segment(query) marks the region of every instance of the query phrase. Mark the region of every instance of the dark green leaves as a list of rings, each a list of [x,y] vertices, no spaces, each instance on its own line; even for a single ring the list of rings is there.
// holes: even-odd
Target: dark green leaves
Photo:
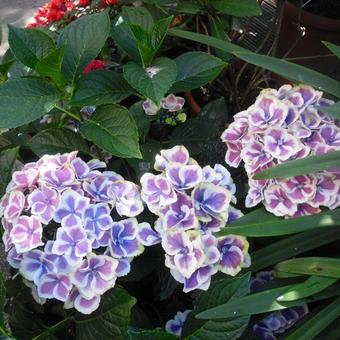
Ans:
[[[6,300],[6,289],[4,283],[4,279],[2,274],[0,271],[0,337],[5,339],[9,339],[10,336],[6,326],[4,318],[5,318],[4,307]]]
[[[172,29],[168,32],[173,35],[198,42],[203,43],[222,50],[233,54],[245,61],[271,71],[292,80],[308,84],[334,95],[335,96],[340,97],[340,82],[313,70],[307,68],[287,61],[272,57],[253,53],[235,44],[202,34],[175,29]]]
[[[37,63],[35,68],[37,72],[44,76],[50,77],[58,83],[61,83],[63,79],[61,73],[61,67],[64,55],[64,46],[63,46],[59,48],[58,48],[42,59]]]
[[[9,81],[0,86],[0,128],[12,128],[26,124],[39,118],[51,110],[56,104],[60,98],[61,95],[58,89],[46,81],[39,79],[25,78],[23,79],[17,79]]]
[[[131,308],[135,303],[135,299],[126,292],[123,288],[117,286],[105,294],[101,299],[101,303],[98,309],[88,317],[82,317],[76,320],[76,334],[77,340],[112,339],[122,340],[126,338],[127,328],[129,323]]]
[[[222,13],[234,16],[256,16],[261,14],[261,10],[257,0],[212,0],[210,1],[213,7]]]
[[[326,329],[331,323],[334,320],[340,316],[340,297],[328,305],[315,315],[302,324],[301,323],[296,327],[295,327],[293,332],[290,332],[289,336],[285,337],[285,340],[297,340],[295,339],[303,340],[318,339],[318,336],[322,330]],[[324,339],[329,339],[328,337]]]
[[[71,105],[76,106],[81,106],[92,105],[96,106],[104,104],[110,104],[117,103],[124,99],[134,92],[132,88],[128,84],[121,74],[112,71],[104,70],[95,70],[80,78],[76,85],[75,91],[71,101]]]
[[[159,103],[176,79],[177,70],[175,62],[167,58],[157,58],[149,68],[145,69],[133,62],[127,63],[124,67],[124,76],[128,83],[147,98],[149,98],[157,104]]]
[[[3,150],[0,154],[0,196],[1,198],[4,194],[6,190],[7,185],[10,181],[15,161],[18,155],[19,147],[15,147],[15,148]]]
[[[107,11],[104,12],[83,16],[65,27],[58,40],[59,46],[66,45],[64,58],[62,66],[62,71],[64,76],[69,82],[73,82],[83,71],[90,62],[95,58],[96,58],[107,39],[110,29],[110,21]]]
[[[56,128],[52,128],[47,130],[42,131],[37,134],[29,141],[29,145],[35,154],[39,156],[43,156],[45,154],[52,154],[68,152],[77,150],[89,154],[90,152],[89,148],[85,140],[78,134],[68,129]]]
[[[337,119],[340,119],[340,102],[338,102],[333,105],[328,107],[320,107],[318,108],[320,111],[330,115]]]
[[[17,60],[30,67],[30,68],[34,68],[38,62],[49,54],[53,51],[55,47],[54,42],[48,35],[40,30],[36,29],[27,29],[19,28],[9,25],[9,36],[8,38],[10,47]]]
[[[83,122],[80,127],[81,132],[85,138],[91,141],[98,146],[114,155],[125,158],[140,158],[141,154],[139,150],[137,126],[129,111],[124,107],[117,105],[106,105],[98,108],[92,116],[90,120]]]
[[[329,42],[323,41],[324,45],[338,58],[340,58],[340,46]]]
[[[278,177],[288,177],[313,173],[323,170],[329,169],[335,167],[340,167],[340,151],[334,151],[321,155],[308,157],[283,163],[279,165],[272,167],[259,173],[254,176],[255,179],[266,179]]]
[[[206,84],[217,77],[226,65],[223,61],[207,53],[201,52],[188,52],[179,56],[175,60],[177,67],[177,76],[176,81],[173,85],[171,89],[172,92],[181,92],[191,90],[199,87]]]
[[[198,320],[194,317],[199,313],[218,305],[246,295],[248,293],[249,285],[249,276],[244,274],[244,276],[216,281],[210,287],[208,291],[202,293],[195,302],[195,309],[190,313],[183,330],[185,338],[190,340],[199,339],[236,339],[240,337],[248,323],[249,319],[248,317],[233,317],[226,319],[215,321],[207,320],[209,321]]]
[[[285,261],[280,263],[276,265],[275,270],[282,272],[296,274],[311,275],[315,275],[334,278],[340,278],[340,259],[333,258],[319,257],[307,257],[305,258],[298,258]]]
[[[327,211],[311,216],[305,216],[296,218],[286,219],[277,218],[269,214],[264,213],[261,219],[258,218],[257,214],[253,213],[254,215],[251,220],[250,216],[245,215],[244,220],[241,218],[222,230],[217,234],[220,236],[230,234],[232,234],[255,237],[263,237],[285,235],[321,228],[327,228],[339,225],[340,223],[340,209],[336,209],[332,211]]]

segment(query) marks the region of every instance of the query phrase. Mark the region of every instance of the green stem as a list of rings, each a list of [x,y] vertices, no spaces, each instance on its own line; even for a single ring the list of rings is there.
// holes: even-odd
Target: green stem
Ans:
[[[69,317],[65,319],[56,324],[51,327],[50,327],[44,332],[33,338],[32,340],[43,340],[48,338],[53,334],[54,334],[61,329],[63,329],[68,324],[72,321],[74,321],[74,319],[73,317]]]
[[[65,113],[74,119],[78,121],[81,121],[81,119],[75,114],[61,107],[57,106],[55,108]]]

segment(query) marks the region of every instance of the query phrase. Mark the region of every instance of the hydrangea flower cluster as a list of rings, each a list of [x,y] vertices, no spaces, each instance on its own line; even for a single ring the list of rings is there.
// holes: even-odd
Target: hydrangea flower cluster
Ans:
[[[216,164],[213,168],[209,166],[201,168],[194,159],[190,158],[188,151],[184,146],[176,146],[171,149],[163,150],[156,157],[154,167],[160,174],[145,173],[141,178],[142,190],[141,194],[150,211],[158,216],[155,226],[156,231],[151,236],[154,243],[160,242],[165,252],[165,265],[170,269],[171,273],[176,280],[184,284],[184,293],[197,289],[207,290],[212,276],[218,271],[234,276],[244,267],[250,265],[250,258],[248,252],[248,242],[244,237],[233,235],[222,237],[217,237],[213,235],[227,225],[243,214],[229,204],[234,200],[235,186],[227,169],[220,164]]]
[[[323,93],[305,85],[296,86],[284,85],[279,90],[269,89],[264,90],[257,98],[255,103],[246,110],[235,115],[234,120],[224,132],[221,137],[227,146],[226,161],[230,166],[237,167],[243,159],[249,179],[250,188],[246,200],[246,207],[254,207],[262,201],[268,211],[278,216],[286,216],[295,217],[319,213],[322,207],[333,209],[340,205],[340,169],[334,169],[313,174],[292,177],[287,179],[261,180],[254,180],[252,176],[261,171],[290,160],[299,159],[312,155],[320,155],[340,149],[340,122],[326,114],[322,112],[322,107],[328,107],[334,103],[322,97]]]
[[[129,272],[132,259],[143,252],[146,236],[152,228],[146,223],[138,224],[136,216],[142,212],[143,206],[138,186],[112,171],[98,171],[106,164],[97,160],[84,161],[77,156],[77,151],[66,154],[46,155],[36,162],[24,165],[22,169],[13,173],[11,181],[8,185],[6,193],[0,202],[0,212],[4,229],[3,240],[8,255],[7,260],[12,267],[18,270],[32,290],[34,295],[42,302],[46,299],[56,299],[65,303],[65,308],[75,307],[80,312],[88,314],[97,308],[102,294],[114,286],[117,277],[125,275]],[[114,212],[116,216],[127,216],[127,219],[115,221],[112,216]]]
[[[182,312],[180,311],[177,312],[173,319],[168,320],[165,326],[165,330],[169,333],[175,335],[176,337],[180,337],[181,336],[183,327],[186,320],[191,310],[186,310]]]
[[[292,326],[309,312],[307,304],[302,306],[293,307],[281,310],[270,314],[260,321],[253,326],[253,330],[256,335],[262,340],[276,340],[275,333],[279,334],[283,333]],[[255,292],[261,289],[262,286],[274,279],[273,271],[264,271],[256,273],[256,276],[252,277],[250,281],[250,292]]]

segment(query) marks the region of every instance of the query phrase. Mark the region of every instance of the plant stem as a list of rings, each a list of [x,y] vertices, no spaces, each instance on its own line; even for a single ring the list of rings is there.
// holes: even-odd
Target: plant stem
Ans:
[[[81,121],[81,119],[75,114],[61,107],[57,106],[55,108],[65,113],[74,119],[78,121]]]

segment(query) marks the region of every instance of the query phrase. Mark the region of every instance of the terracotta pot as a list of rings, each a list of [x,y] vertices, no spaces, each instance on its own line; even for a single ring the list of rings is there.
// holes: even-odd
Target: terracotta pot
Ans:
[[[299,39],[295,47],[294,47],[286,58],[299,58],[292,60],[301,65],[311,68],[335,78],[340,79],[340,61],[335,57],[319,57],[331,53],[322,43],[322,41],[328,41],[336,44],[340,44],[340,20],[336,20],[313,14],[302,9],[301,12],[300,25],[305,28],[305,35]],[[284,7],[282,22],[278,47],[278,56],[282,58],[285,54],[296,42],[300,35],[298,28],[299,13],[300,9],[286,0]]]

